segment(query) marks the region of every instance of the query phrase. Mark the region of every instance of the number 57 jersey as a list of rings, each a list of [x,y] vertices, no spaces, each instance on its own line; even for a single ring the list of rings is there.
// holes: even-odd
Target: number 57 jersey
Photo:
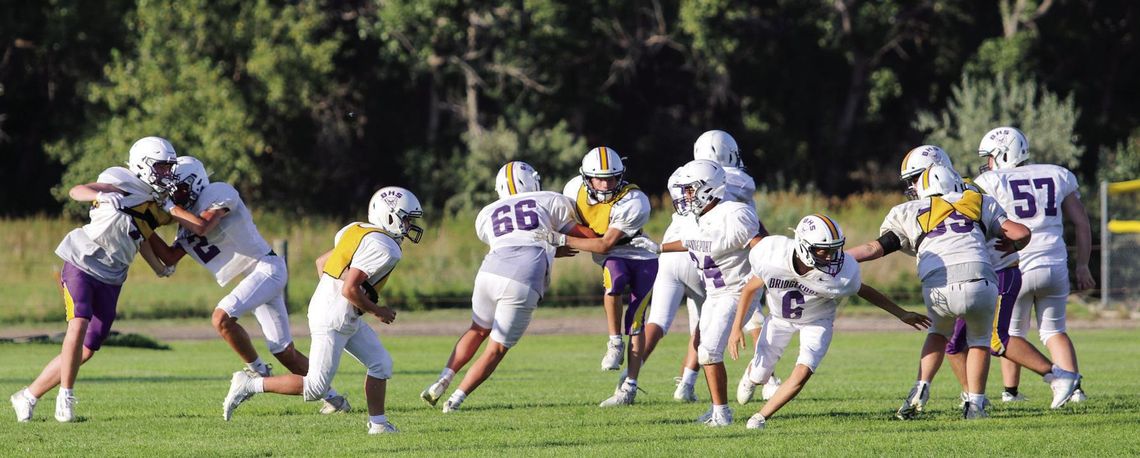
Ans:
[[[812,267],[805,275],[800,275],[794,270],[793,260],[797,242],[785,236],[768,236],[761,240],[748,254],[752,274],[764,280],[767,288],[765,293],[770,315],[795,323],[808,323],[824,319],[834,319],[840,299],[857,294],[862,284],[859,265],[852,256],[845,256],[839,272],[833,276]]]
[[[476,219],[476,233],[479,239],[490,247],[490,251],[484,259],[479,271],[495,274],[524,283],[542,295],[549,280],[549,268],[553,261],[554,247],[542,240],[536,240],[535,232],[564,232],[575,224],[575,207],[573,202],[562,194],[544,191],[517,194],[494,202],[481,210]]]
[[[229,211],[216,227],[204,236],[199,236],[183,228],[179,229],[177,243],[196,261],[213,273],[219,285],[224,286],[233,279],[244,274],[256,265],[258,260],[270,253],[271,248],[258,231],[250,212],[241,199],[238,191],[226,182],[212,182],[205,187],[190,211],[197,214],[210,209],[225,209]]]
[[[1011,219],[1028,227],[1033,232],[1030,242],[1019,254],[1021,258],[1020,270],[1025,271],[1037,266],[1066,264],[1067,256],[1063,236],[1063,224],[1061,206],[1064,199],[1071,194],[1078,192],[1078,182],[1073,173],[1062,167],[1046,164],[1030,164],[1008,169],[988,171],[978,176],[974,181],[977,186],[995,198]]]

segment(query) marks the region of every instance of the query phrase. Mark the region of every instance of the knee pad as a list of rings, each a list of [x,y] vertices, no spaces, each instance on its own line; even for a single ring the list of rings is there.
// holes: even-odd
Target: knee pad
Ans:
[[[711,351],[703,347],[698,347],[697,351],[698,355],[698,361],[700,365],[707,365],[721,363],[723,362],[723,352],[719,352]]]
[[[393,370],[393,361],[390,354],[385,351],[383,355],[375,362],[367,367],[367,375],[374,378],[385,380],[391,378]]]
[[[232,295],[227,295],[220,300],[216,307],[218,309],[225,311],[227,315],[233,318],[238,318],[234,315],[234,311],[238,304],[237,298]]]

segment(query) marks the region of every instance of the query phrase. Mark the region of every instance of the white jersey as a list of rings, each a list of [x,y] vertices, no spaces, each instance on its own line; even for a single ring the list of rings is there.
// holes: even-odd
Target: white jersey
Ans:
[[[1001,242],[1001,238],[995,238],[988,241],[987,244],[989,251],[991,264],[995,272],[1004,269],[1012,267],[1017,268],[1021,257],[1017,251],[1007,252],[998,248],[999,243]],[[967,179],[966,184],[967,189],[977,192],[984,193],[986,192],[972,182]]]
[[[140,242],[151,236],[156,228],[171,221],[169,215],[162,211],[154,200],[152,188],[123,167],[112,167],[100,174],[96,182],[112,185],[123,192],[119,209],[95,204],[89,212],[91,222],[68,233],[57,247],[56,254],[65,261],[108,284],[122,284],[126,280],[129,267],[138,251]]]
[[[365,282],[374,287],[381,287],[402,257],[400,245],[380,228],[366,223],[353,223],[339,230],[334,239],[334,254],[339,252],[347,254],[350,258],[343,261],[345,270],[352,267],[361,270],[368,278]],[[326,272],[322,272],[319,282],[309,304],[308,316],[311,328],[330,329],[345,331],[352,331],[362,314],[342,294],[343,282],[340,278],[344,271],[337,272],[335,276],[327,272],[334,260],[330,259],[325,265]],[[342,239],[350,229],[357,235],[361,231],[369,231],[357,240],[347,240],[342,244]]]
[[[260,234],[249,210],[245,205],[236,189],[224,181],[207,184],[190,210],[194,215],[209,210],[227,209],[228,213],[220,221],[216,227],[204,236],[199,236],[184,228],[180,228],[176,243],[197,262],[213,273],[218,284],[224,286],[233,279],[246,273],[256,265],[257,261],[268,254],[272,249]]]
[[[953,193],[942,196],[909,201],[893,207],[880,227],[880,235],[892,232],[899,238],[902,251],[916,257],[918,276],[925,283],[935,282],[937,287],[946,284],[946,275],[957,276],[953,266],[970,265],[981,269],[988,279],[993,279],[993,271],[986,241],[1001,235],[1001,225],[1007,219],[1005,213],[995,200],[990,196],[969,192],[968,194],[979,197],[979,215],[977,222],[957,211],[952,212],[928,232],[921,226],[920,217],[930,213],[934,199],[941,199],[946,202],[957,203],[964,198],[962,193]]]
[[[1024,271],[1041,266],[1067,264],[1067,253],[1063,237],[1062,201],[1068,196],[1075,193],[1079,198],[1078,181],[1072,172],[1060,166],[1044,164],[1030,164],[1009,169],[988,171],[978,176],[974,181],[977,186],[996,199],[1012,220],[1028,227],[1033,232],[1029,244],[1019,252],[1021,259],[1020,268]]]
[[[697,219],[690,215],[680,215],[674,212],[671,216],[671,223],[667,228],[662,239],[663,242],[682,240],[687,236],[697,233],[698,229]]]
[[[756,190],[754,179],[743,169],[735,167],[724,167],[726,178],[726,189],[725,200],[730,200],[743,203],[755,209],[754,195]]]
[[[857,261],[852,256],[845,256],[839,273],[833,276],[812,267],[805,275],[799,275],[795,270],[793,260],[797,244],[794,240],[784,236],[773,235],[764,238],[749,252],[749,259],[752,274],[764,280],[767,288],[765,295],[770,315],[795,323],[807,323],[827,319],[834,319],[839,302],[843,298],[857,294],[862,285],[860,269]]]
[[[575,225],[575,211],[573,202],[561,194],[547,191],[537,191],[518,194],[495,202],[483,208],[476,218],[475,225],[477,237],[491,248],[479,270],[515,280],[528,285],[542,296],[549,281],[549,268],[553,261],[554,247],[548,243],[535,240],[534,233],[538,231],[565,232]]]
[[[638,189],[633,189],[611,204],[607,224],[608,228],[615,228],[621,231],[628,239],[640,234],[644,225],[649,222],[651,207],[646,194]],[[605,255],[593,254],[593,260],[600,265],[609,257],[640,260],[656,259],[657,255],[644,249],[633,246],[626,243],[616,245]],[[580,190],[584,187],[581,175],[571,179],[564,188],[563,194],[579,205]],[[593,228],[598,223],[592,224],[588,217],[579,213],[582,223]],[[589,205],[598,205],[593,200],[589,199]]]
[[[759,224],[754,208],[738,202],[722,201],[707,213],[699,217],[697,232],[682,240],[682,244],[687,250],[704,278],[707,295],[711,297],[734,294],[738,294],[746,281],[748,273],[748,245],[751,239],[758,234]]]

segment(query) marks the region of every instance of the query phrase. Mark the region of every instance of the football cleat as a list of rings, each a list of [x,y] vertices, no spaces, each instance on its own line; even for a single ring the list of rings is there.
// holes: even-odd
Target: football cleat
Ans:
[[[929,385],[921,386],[921,390],[918,384],[909,391],[906,399],[903,404],[896,413],[896,417],[902,420],[907,420],[915,418],[917,414],[924,411],[925,405],[929,398]]]
[[[731,409],[727,409],[723,412],[716,412],[714,408],[714,411],[708,420],[704,422],[705,425],[711,427],[722,427],[731,425],[733,421],[733,415]]]
[[[377,434],[399,433],[399,431],[396,427],[389,422],[378,423],[380,424],[369,422],[369,427],[368,434],[372,435]]]
[[[442,409],[442,413],[449,413],[454,412],[460,410],[461,405],[463,401],[454,401],[450,399],[444,402]]]
[[[967,420],[988,418],[988,414],[985,409],[989,402],[983,397],[983,402],[979,403],[966,402],[963,407],[963,418]]]
[[[1054,366],[1053,373],[1053,378],[1050,384],[1053,394],[1053,399],[1051,405],[1051,409],[1057,409],[1064,406],[1068,402],[1072,396],[1080,379],[1079,374],[1066,371]]]
[[[60,395],[56,399],[56,404],[55,419],[60,422],[70,422],[74,420],[74,407],[77,403],[76,397]]]
[[[256,377],[250,375],[250,373],[245,371],[236,371],[231,378],[231,386],[227,395],[223,403],[223,419],[228,422],[232,417],[234,410],[242,403],[251,398],[255,393],[253,389],[253,381]]]
[[[779,388],[782,383],[781,379],[773,375],[771,375],[765,384],[762,389],[762,399],[766,401],[772,398]]]
[[[765,427],[766,419],[759,413],[757,413],[752,416],[748,420],[746,425],[747,429],[764,429]]]
[[[601,363],[602,370],[619,370],[624,360],[624,354],[625,346],[624,341],[611,341],[607,343],[607,348]]]
[[[707,423],[712,417],[714,413],[714,408],[711,404],[709,408],[705,413],[698,417],[696,423]]]
[[[1023,393],[1018,393],[1015,395],[1003,390],[1001,394],[1001,400],[1003,403],[1016,402],[1022,402],[1027,400]]]
[[[351,410],[351,406],[345,397],[341,395],[336,395],[338,396],[329,397],[322,400],[322,404],[319,410],[320,413],[324,415],[328,415],[339,412],[348,412]]]
[[[430,385],[421,392],[420,398],[430,405],[434,407],[449,385],[448,381],[442,379]]]
[[[969,398],[968,393],[964,391],[960,393],[960,398],[959,396],[960,401],[958,405],[958,408],[964,408]]]
[[[1076,388],[1073,393],[1069,400],[1070,403],[1079,403],[1087,401],[1087,396],[1084,391],[1080,388]]]
[[[634,402],[636,394],[638,388],[636,384],[626,380],[621,387],[617,389],[611,397],[603,401],[599,405],[599,407],[611,407],[627,405],[632,405]]]
[[[24,395],[26,387],[10,396],[10,402],[16,414],[17,420],[19,422],[28,422],[32,417],[34,408],[36,403]]]
[[[752,383],[748,376],[748,372],[746,371],[739,381],[736,394],[736,397],[739,404],[744,405],[748,403],[752,398],[756,388],[756,384]]]
[[[675,382],[677,387],[673,395],[673,399],[683,402],[689,403],[699,401],[694,390],[694,385],[684,383],[682,377],[675,377]]]

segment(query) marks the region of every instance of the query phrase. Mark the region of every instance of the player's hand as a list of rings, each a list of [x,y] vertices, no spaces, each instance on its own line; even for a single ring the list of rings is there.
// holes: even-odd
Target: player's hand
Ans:
[[[557,248],[555,253],[555,257],[570,257],[574,256],[580,252],[568,246],[562,246]]]
[[[566,235],[556,232],[541,228],[532,232],[534,240],[548,243],[556,247],[563,247],[566,243]]]
[[[172,213],[173,210],[176,205],[173,200],[174,199],[168,198],[163,203],[162,207],[164,211],[168,213]]]
[[[95,201],[100,205],[106,205],[116,209],[120,209],[122,194],[115,192],[98,192]]]
[[[379,307],[379,310],[375,314],[380,320],[382,322],[386,324],[391,324],[396,318],[396,311],[388,307]]]
[[[730,334],[727,345],[730,356],[734,361],[738,360],[740,350],[746,349],[747,341],[744,337],[742,330],[734,327]]]
[[[1004,237],[1000,237],[995,245],[995,248],[1003,253],[1002,258],[1006,257],[1015,253],[1018,251],[1012,240],[1008,239]]]
[[[1092,289],[1096,287],[1096,282],[1091,273],[1090,268],[1086,265],[1077,267],[1075,274],[1076,278],[1076,286],[1078,291]]]
[[[906,312],[898,318],[903,322],[913,327],[917,330],[927,329],[933,322],[925,315],[913,312]]]
[[[158,276],[162,278],[170,277],[175,273],[176,267],[175,265],[169,265],[164,268],[162,272],[158,273]]]
[[[649,251],[654,254],[660,254],[661,248],[659,244],[644,236],[639,236],[632,239],[629,244],[632,246]]]

